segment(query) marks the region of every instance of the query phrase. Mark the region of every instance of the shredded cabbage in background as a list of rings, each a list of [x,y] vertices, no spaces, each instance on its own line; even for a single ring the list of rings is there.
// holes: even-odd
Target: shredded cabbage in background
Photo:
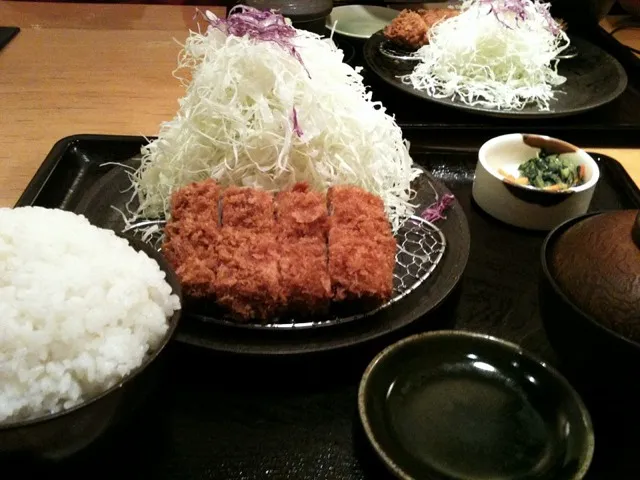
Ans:
[[[184,185],[211,177],[223,185],[239,185],[259,187],[272,191],[285,189],[300,181],[307,181],[313,188],[323,191],[335,184],[354,184],[380,196],[384,201],[393,229],[397,230],[415,208],[410,184],[421,172],[414,166],[400,128],[379,102],[373,102],[359,72],[343,62],[343,54],[331,40],[288,26],[296,35],[277,35],[282,32],[281,15],[243,8],[238,12],[251,18],[241,37],[231,33],[230,22],[205,13],[210,25],[205,33],[191,32],[182,51],[177,72],[187,71],[188,80],[176,73],[186,87],[186,94],[179,102],[180,108],[175,118],[162,124],[157,139],[142,148],[142,164],[131,176],[135,197],[140,203],[127,220],[130,224],[141,218],[170,218],[170,194]]]
[[[435,98],[450,98],[468,105],[501,110],[521,110],[529,104],[535,104],[540,111],[549,111],[549,100],[554,99],[554,88],[567,80],[557,73],[557,55],[569,46],[569,38],[549,13],[550,4],[534,0],[465,0],[462,5],[460,15],[438,22],[429,32],[429,44],[422,47],[415,54],[421,60],[412,73],[402,77],[402,81]]]

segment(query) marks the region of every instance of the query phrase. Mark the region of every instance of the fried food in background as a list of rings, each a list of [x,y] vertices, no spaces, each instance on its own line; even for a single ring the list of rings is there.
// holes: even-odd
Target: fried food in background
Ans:
[[[434,24],[441,20],[453,17],[459,14],[458,10],[447,8],[433,8],[416,10],[404,9],[384,30],[384,34],[387,39],[396,44],[405,48],[412,49],[418,49],[428,43],[428,32]]]

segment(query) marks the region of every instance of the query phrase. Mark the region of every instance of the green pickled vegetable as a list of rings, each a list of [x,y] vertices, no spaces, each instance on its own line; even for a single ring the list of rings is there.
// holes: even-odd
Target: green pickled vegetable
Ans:
[[[584,181],[585,169],[583,165],[577,165],[568,158],[563,158],[558,154],[548,154],[542,149],[536,157],[532,158],[521,164],[518,168],[521,175],[527,179],[529,184],[537,188],[546,189],[565,189],[581,185]]]

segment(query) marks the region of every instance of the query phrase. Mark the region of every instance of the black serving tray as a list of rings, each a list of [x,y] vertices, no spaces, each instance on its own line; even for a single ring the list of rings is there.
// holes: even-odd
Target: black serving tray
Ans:
[[[55,465],[31,464],[21,466],[23,479],[56,473],[72,478],[117,478],[255,480],[259,479],[346,480],[389,478],[363,439],[356,412],[357,384],[366,365],[378,351],[397,337],[386,337],[375,342],[343,352],[296,358],[264,358],[219,354],[174,343],[170,351],[171,370],[148,408],[138,414],[133,422],[110,433],[80,455]],[[484,130],[469,129],[405,131],[412,140],[412,157],[453,190],[467,215],[472,239],[470,256],[465,275],[456,293],[439,310],[401,334],[444,327],[483,332],[513,341],[552,363],[557,363],[543,331],[537,308],[537,285],[540,248],[545,234],[527,232],[507,226],[485,215],[472,203],[471,194],[478,145],[501,131],[489,128]],[[105,161],[120,161],[138,154],[143,138],[85,135],[62,140],[54,148],[17,204],[75,209],[85,192],[101,177],[92,166]],[[635,430],[640,423],[631,411],[613,407],[595,413],[596,437],[595,459],[588,480],[640,479],[640,461],[635,453],[640,446]],[[602,174],[593,198],[591,210],[640,208],[640,192],[617,161],[606,156],[596,155]],[[603,145],[640,148],[640,130],[583,131],[557,128],[552,133],[586,148]]]

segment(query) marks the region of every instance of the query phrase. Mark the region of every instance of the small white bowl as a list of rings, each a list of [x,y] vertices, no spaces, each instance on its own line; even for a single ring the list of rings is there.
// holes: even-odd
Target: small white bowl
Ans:
[[[492,216],[506,223],[522,228],[545,231],[550,230],[569,219],[587,212],[599,177],[599,168],[594,159],[583,150],[564,141],[546,136],[517,133],[499,136],[488,141],[480,148],[472,191],[472,196],[479,207]],[[537,156],[542,147],[548,152],[572,157],[575,164],[584,164],[586,168],[585,181],[582,185],[559,191],[544,190],[528,185],[522,185],[514,183],[499,172],[504,172],[515,177],[519,177],[518,166],[529,159]]]
[[[327,18],[325,25],[329,30],[333,29],[334,23],[336,33],[352,38],[367,39],[372,35],[387,26],[400,12],[394,9],[384,7],[368,5],[346,5],[333,8],[332,12]]]

